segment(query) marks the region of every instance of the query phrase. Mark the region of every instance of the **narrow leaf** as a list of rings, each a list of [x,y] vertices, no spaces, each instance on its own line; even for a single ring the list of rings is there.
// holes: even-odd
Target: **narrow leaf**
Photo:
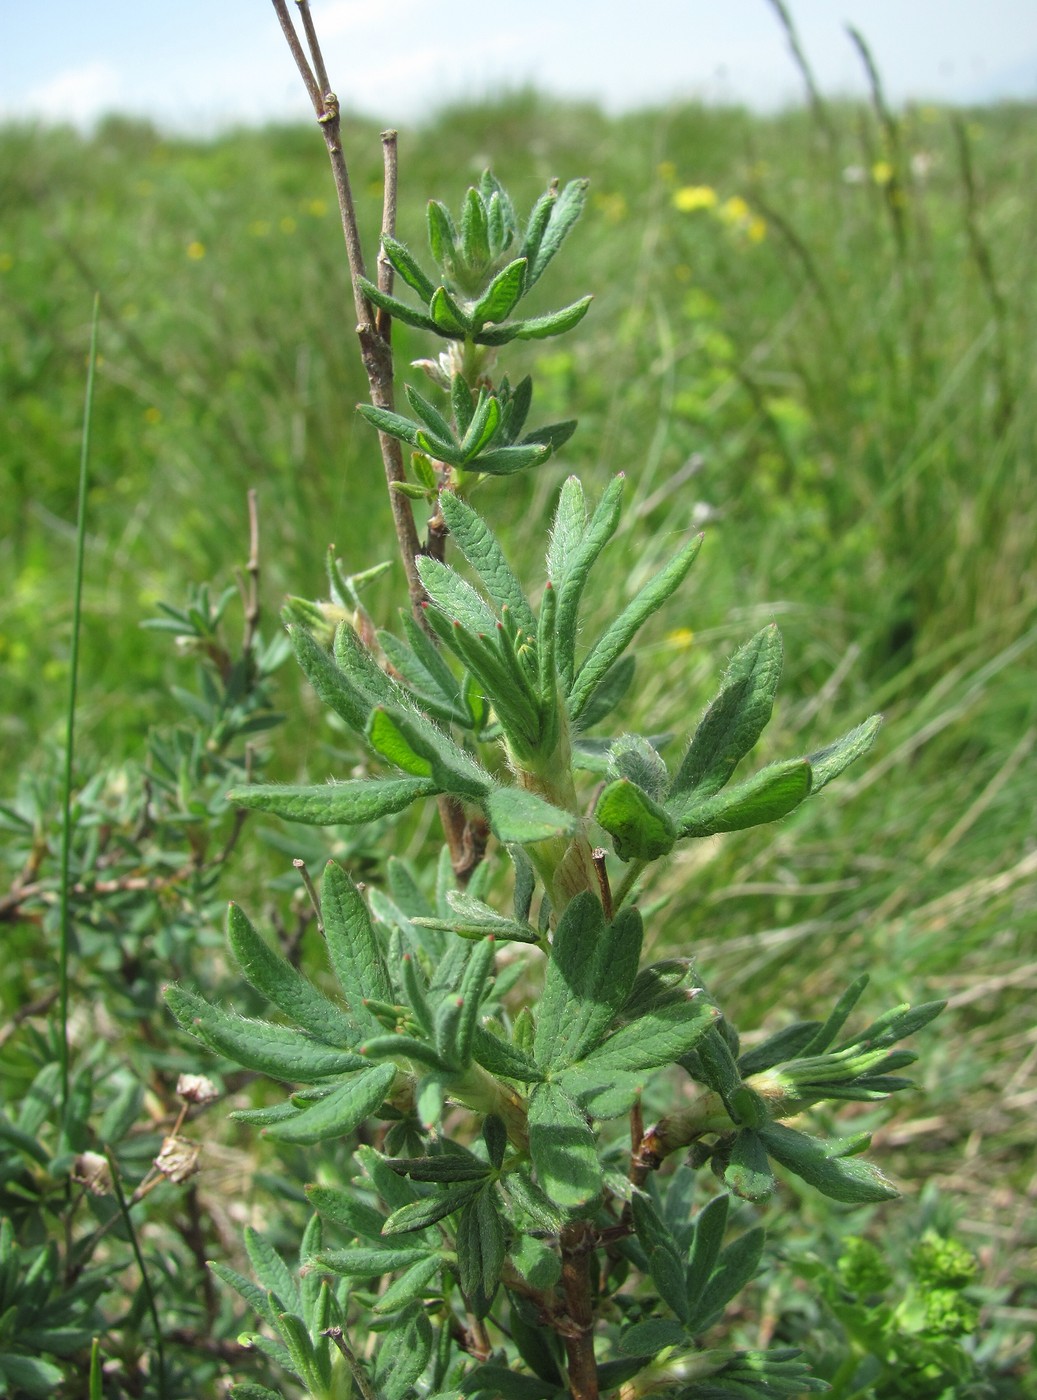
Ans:
[[[580,216],[585,203],[589,180],[579,179],[569,182],[550,204],[545,228],[538,239],[528,278],[528,285],[532,286],[540,277],[561,246],[573,226]]]
[[[500,788],[494,790],[485,801],[485,809],[493,832],[502,843],[526,845],[560,835],[570,835],[576,828],[578,820],[575,814],[561,810],[535,794],[518,788]]]
[[[287,628],[299,664],[322,703],[341,717],[357,733],[363,733],[370,710],[370,701],[361,689],[354,685],[306,629],[296,624]]]
[[[534,1050],[537,1063],[554,1071],[585,1057],[595,1047],[628,996],[636,974],[643,934],[640,913],[629,907],[621,911],[612,924],[606,924],[599,900],[589,892],[580,892],[568,904],[555,933],[537,1023]]]
[[[529,1128],[530,1152],[540,1185],[554,1203],[564,1208],[573,1208],[587,1204],[600,1194],[603,1183],[594,1135],[578,1107],[555,1083],[540,1083],[534,1088],[529,1101]]]
[[[396,271],[419,296],[426,306],[436,291],[436,284],[429,279],[408,249],[395,238],[387,234],[382,235],[382,246],[386,256]]]
[[[472,318],[477,329],[481,329],[487,323],[500,323],[510,315],[524,291],[527,265],[525,259],[518,258],[499,272],[472,309]]]
[[[347,1002],[357,1020],[373,1029],[381,1026],[364,1005],[366,1000],[391,1002],[394,998],[387,967],[366,906],[360,892],[348,874],[335,861],[329,861],[325,869],[321,890],[321,905],[330,960]]]
[[[876,1166],[864,1160],[833,1155],[843,1149],[841,1144],[829,1144],[776,1122],[757,1128],[771,1157],[829,1198],[850,1204],[862,1204],[893,1199],[899,1194]]]
[[[503,1227],[491,1190],[483,1190],[464,1207],[458,1226],[456,1241],[459,1275],[462,1290],[474,1315],[481,1319],[488,1314],[499,1285],[505,1254],[505,1240]]]
[[[715,1023],[719,1015],[719,1009],[699,989],[684,990],[679,999],[667,1002],[617,1030],[580,1062],[579,1068],[586,1074],[637,1073],[674,1062],[695,1047]]]
[[[383,292],[367,278],[359,277],[357,283],[369,301],[374,305],[386,311],[395,319],[419,329],[434,331],[438,331],[436,323],[427,312],[417,310],[393,296]]]
[[[598,684],[629,644],[645,621],[657,611],[676,590],[686,576],[700,549],[702,539],[701,535],[691,541],[652,579],[638,593],[596,643],[580,668],[569,697],[570,715],[575,722]]]
[[[699,798],[711,797],[726,784],[739,761],[753,748],[769,720],[782,667],[782,643],[777,627],[771,623],[737,651],[724,675],[719,692],[704,714],[673,783],[670,796],[677,803],[694,793]]]
[[[682,837],[702,837],[724,832],[736,831],[780,819],[800,805],[811,792],[811,766],[802,758],[769,765],[754,776],[701,802],[693,801],[690,807],[677,815],[678,828]]]
[[[311,1144],[331,1138],[341,1138],[352,1132],[381,1105],[395,1078],[397,1067],[391,1063],[371,1067],[351,1077],[343,1084],[311,1107],[304,1109],[296,1118],[268,1126],[264,1134],[277,1140],[303,1144]]]
[[[420,798],[434,795],[440,790],[432,780],[419,778],[392,778],[388,779],[356,779],[314,786],[297,786],[274,784],[256,784],[228,791],[227,800],[234,806],[263,811],[286,819],[314,825],[352,825],[368,823],[401,810]]]
[[[440,510],[459,548],[480,578],[497,610],[508,607],[517,626],[529,637],[537,636],[537,625],[523,589],[506,559],[499,543],[489,527],[474,510],[455,493],[445,492],[440,499]]]
[[[287,1083],[316,1083],[339,1074],[350,1073],[363,1066],[363,1060],[354,1053],[327,1045],[296,1029],[234,1015],[208,1004],[200,998],[178,986],[169,986],[165,994],[167,1004],[184,1030],[200,1039],[213,1050],[238,1064]]]
[[[462,1208],[484,1187],[480,1180],[452,1186],[399,1208],[389,1217],[383,1228],[384,1236],[391,1236],[426,1228]]]
[[[312,1035],[330,1045],[342,1048],[356,1043],[356,1028],[337,1006],[320,993],[294,966],[274,952],[257,933],[239,906],[232,903],[228,911],[228,936],[231,947],[247,982]]]
[[[882,715],[875,715],[830,745],[808,756],[812,772],[812,794],[817,793],[848,766],[872,747],[882,723]]]

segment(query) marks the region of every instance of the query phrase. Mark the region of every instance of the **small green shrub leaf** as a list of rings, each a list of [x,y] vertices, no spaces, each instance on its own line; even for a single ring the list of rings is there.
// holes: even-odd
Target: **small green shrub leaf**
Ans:
[[[380,779],[352,779],[342,782],[308,786],[269,784],[254,784],[229,791],[226,798],[233,806],[261,811],[290,820],[313,825],[355,825],[368,823],[402,810],[420,798],[436,795],[440,790],[432,779],[408,777]]]
[[[568,905],[555,932],[538,1016],[534,1046],[535,1059],[546,1069],[557,1070],[585,1057],[597,1044],[629,994],[636,974],[642,939],[641,917],[635,908],[623,909],[611,924],[606,924],[600,903],[594,895],[585,891],[575,896]]]
[[[725,786],[738,763],[753,748],[769,720],[782,668],[782,642],[777,627],[771,623],[736,652],[724,675],[719,693],[709,706],[697,728],[672,785],[670,797],[675,806],[693,794],[702,799],[710,797]]]
[[[555,1083],[540,1083],[534,1088],[529,1101],[529,1132],[530,1152],[540,1185],[549,1198],[559,1207],[572,1208],[584,1205],[597,1198],[602,1189],[603,1179],[594,1136],[584,1115],[570,1097]]]
[[[527,845],[556,836],[571,834],[576,828],[578,820],[575,814],[561,810],[537,795],[518,788],[500,788],[494,790],[485,801],[485,809],[493,832],[503,844]]]
[[[601,793],[595,809],[595,819],[613,838],[616,854],[623,860],[654,860],[669,853],[676,843],[677,829],[669,813],[633,782],[623,778],[609,784]]]
[[[893,1199],[899,1194],[876,1166],[858,1158],[835,1155],[845,1150],[845,1144],[825,1142],[773,1121],[757,1130],[772,1158],[829,1198],[849,1204],[864,1204]]]
[[[752,777],[701,802],[695,802],[687,809],[675,815],[681,837],[701,837],[740,830],[780,819],[800,805],[811,792],[811,771],[809,763],[802,758],[770,764]]]
[[[838,740],[808,757],[812,772],[812,793],[818,792],[858,758],[864,755],[873,745],[882,723],[882,716],[876,714]]]
[[[260,1072],[285,1083],[313,1083],[361,1068],[365,1062],[355,1053],[324,1044],[299,1030],[263,1021],[246,1018],[221,1010],[177,985],[166,989],[166,1001],[182,1028],[237,1064]]]
[[[491,1189],[483,1189],[464,1208],[457,1228],[456,1245],[460,1283],[473,1314],[478,1318],[484,1318],[489,1311],[498,1288],[505,1255],[504,1230]]]
[[[228,940],[245,977],[252,986],[314,1037],[330,1045],[343,1048],[356,1044],[357,1037],[356,1026],[338,1007],[324,996],[291,964],[272,950],[256,931],[238,905],[231,903],[228,912]]]
[[[571,718],[576,721],[596,688],[642,626],[678,588],[690,569],[700,549],[702,535],[691,540],[660,572],[643,587],[597,641],[581,666],[569,695],[569,709]]]
[[[352,1132],[381,1105],[396,1075],[396,1066],[392,1064],[374,1065],[349,1078],[346,1082],[313,1105],[304,1109],[294,1118],[268,1126],[264,1131],[267,1136],[282,1141],[306,1144],[344,1136]]]

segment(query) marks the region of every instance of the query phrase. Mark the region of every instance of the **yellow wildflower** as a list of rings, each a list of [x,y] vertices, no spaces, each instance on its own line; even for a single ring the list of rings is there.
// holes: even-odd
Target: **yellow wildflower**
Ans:
[[[186,253],[189,259],[196,261],[203,259],[206,255],[206,247],[201,241],[195,240],[187,245]]]
[[[709,209],[717,206],[718,198],[716,191],[711,186],[700,185],[696,186],[684,186],[677,190],[672,197],[672,202],[675,208],[682,212],[691,212],[701,209]]]

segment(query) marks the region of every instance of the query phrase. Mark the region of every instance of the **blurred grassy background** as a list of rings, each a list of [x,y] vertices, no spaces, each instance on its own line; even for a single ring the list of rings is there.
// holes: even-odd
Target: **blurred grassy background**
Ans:
[[[453,204],[487,163],[526,208],[550,177],[591,176],[590,208],[539,294],[552,306],[592,290],[597,301],[576,335],[507,357],[511,377],[535,369],[534,422],[577,414],[579,434],[537,477],[486,490],[479,506],[504,525],[534,587],[551,507],[563,473],[577,471],[593,495],[617,469],[629,475],[625,522],[601,616],[691,527],[708,531],[690,586],[647,634],[626,726],[687,733],[737,642],[774,617],[786,637],[786,676],[762,758],[812,749],[880,708],[888,722],[871,761],[782,825],[693,847],[665,870],[650,895],[664,901],[658,943],[693,950],[740,1022],[753,1025],[786,998],[808,1015],[864,966],[877,968],[868,1006],[947,995],[953,1006],[920,1047],[925,1091],[882,1128],[885,1164],[915,1193],[928,1181],[947,1187],[985,1264],[994,1318],[1023,1345],[1035,1326],[1032,1117],[1037,1091],[1037,845],[1034,832],[1037,600],[1037,483],[1034,428],[1037,109],[911,110],[884,124],[865,108],[830,109],[827,129],[802,110],[768,118],[695,107],[615,118],[519,93],[497,104],[448,111],[424,129],[401,133],[401,238],[421,248],[424,203],[432,194]],[[11,775],[59,736],[70,625],[74,496],[92,293],[103,297],[89,520],[80,742],[85,765],[135,753],[147,726],[170,718],[179,663],[139,622],[203,577],[227,578],[247,554],[246,490],[260,491],[265,601],[272,614],[285,591],[318,596],[328,542],[357,571],[393,554],[375,441],[353,412],[363,392],[344,257],[322,143],[307,129],[237,132],[205,144],[167,139],[142,124],[113,119],[92,136],[11,126],[0,132],[0,391],[5,405],[0,463],[0,657],[5,693],[0,760]],[[273,775],[320,777],[320,721],[287,667]],[[356,120],[347,136],[361,218],[372,237],[380,211],[380,153],[376,129]],[[418,333],[396,328],[404,359],[429,352]],[[391,620],[388,586],[369,603],[380,624]]]

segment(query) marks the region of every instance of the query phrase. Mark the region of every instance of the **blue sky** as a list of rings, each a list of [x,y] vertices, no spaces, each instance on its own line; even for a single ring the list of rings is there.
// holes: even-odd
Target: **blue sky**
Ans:
[[[333,79],[344,101],[388,122],[413,121],[439,103],[527,82],[563,95],[594,98],[613,111],[685,97],[741,101],[766,109],[800,98],[803,91],[774,12],[766,0],[598,0],[525,0],[511,7],[452,0],[311,0]],[[230,122],[309,115],[305,100],[268,0],[40,0],[19,4],[6,5],[0,54],[0,117],[50,117],[87,126],[105,111],[149,113],[163,125],[202,132]],[[805,48],[826,93],[860,93],[863,87],[860,64],[844,30],[847,21],[862,29],[873,49],[890,98],[968,102],[1037,95],[1037,0],[788,0]],[[381,40],[385,12],[393,14],[392,40]]]

